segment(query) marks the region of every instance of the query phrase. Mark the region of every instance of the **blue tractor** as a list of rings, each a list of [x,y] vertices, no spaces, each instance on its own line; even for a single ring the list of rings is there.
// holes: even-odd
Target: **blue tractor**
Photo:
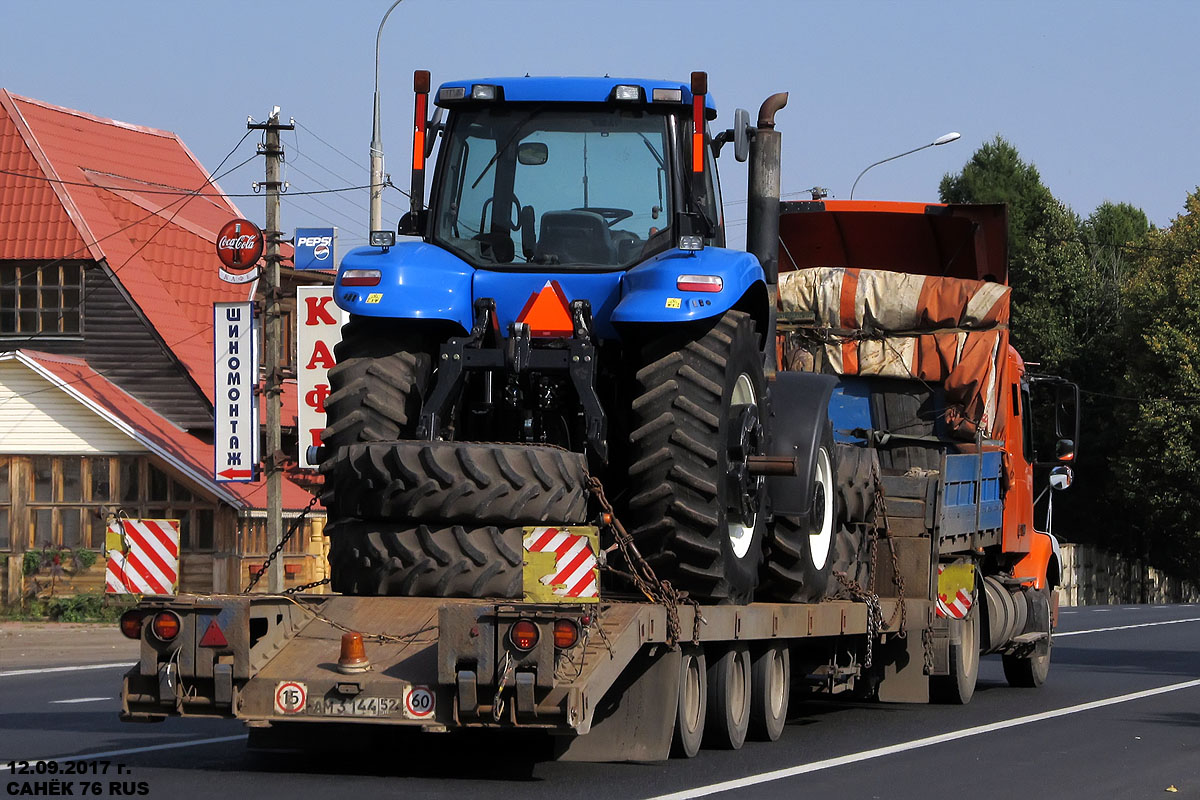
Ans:
[[[700,601],[746,603],[757,595],[799,601],[822,596],[830,569],[836,463],[825,407],[832,379],[790,374],[785,386],[766,379],[774,372],[780,140],[772,119],[787,97],[777,94],[764,103],[757,126],[739,109],[733,129],[712,134],[708,125],[717,116],[702,72],[688,83],[618,78],[496,78],[445,83],[433,95],[438,112],[427,121],[428,72],[418,71],[411,209],[398,231],[421,240],[398,242],[390,235],[344,256],[336,281],[335,303],[351,315],[336,353],[320,460],[326,483],[333,589],[348,594],[521,597],[522,529],[530,525],[581,525],[600,518],[594,475],[655,573]],[[738,160],[751,159],[748,252],[727,249],[716,157],[731,140]],[[795,420],[785,435],[772,437],[768,395]],[[425,160],[441,137],[440,151],[426,204]]]

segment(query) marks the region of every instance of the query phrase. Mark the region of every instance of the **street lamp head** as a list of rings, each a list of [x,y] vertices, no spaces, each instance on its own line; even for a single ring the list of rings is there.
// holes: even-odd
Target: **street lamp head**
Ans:
[[[947,133],[939,137],[932,142],[932,145],[937,146],[943,145],[958,140],[960,137],[960,133],[955,131]]]
[[[960,132],[949,132],[941,136],[929,143],[893,156],[881,160],[868,165],[856,178],[852,186],[850,194],[851,201],[854,196],[854,192],[858,182],[867,171],[874,167],[920,151],[935,146],[946,144],[955,141],[960,138]]]

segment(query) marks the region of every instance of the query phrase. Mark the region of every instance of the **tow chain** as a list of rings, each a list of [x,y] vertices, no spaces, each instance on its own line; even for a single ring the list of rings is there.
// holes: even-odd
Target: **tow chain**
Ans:
[[[875,489],[875,516],[876,530],[880,529],[879,523],[882,518],[882,529],[887,540],[891,559],[893,582],[897,590],[897,605],[885,627],[892,628],[899,617],[898,629],[895,634],[897,638],[903,639],[907,637],[906,622],[905,583],[898,564],[898,559],[887,513],[886,498],[882,488],[882,482],[877,465],[873,465],[872,470]],[[874,542],[872,548],[872,568],[871,583],[874,587],[876,559]]]
[[[604,563],[607,570],[630,580],[645,597],[652,602],[664,606],[667,617],[667,644],[672,646],[679,643],[682,633],[678,607],[681,602],[690,604],[694,607],[692,642],[698,644],[703,620],[698,603],[687,597],[687,593],[676,590],[669,581],[659,578],[641,554],[631,536],[618,519],[598,478],[588,475],[588,487],[602,507],[604,524],[612,530],[616,542],[604,550],[605,555],[619,549],[630,570],[627,574]]]
[[[867,633],[866,646],[862,668],[867,669],[873,665],[873,644],[878,635],[882,625],[882,612],[879,597],[874,591],[866,589],[842,572],[834,572],[833,575],[850,594],[852,598],[859,600],[867,605]]]
[[[266,572],[269,567],[282,551],[284,547],[299,527],[304,518],[320,499],[314,494],[306,508],[301,511],[293,520],[288,530],[265,560],[257,572],[252,578],[241,594],[248,594]],[[328,581],[326,578],[325,581],[316,582],[302,587],[295,587],[283,593],[294,593],[305,588],[312,588]]]

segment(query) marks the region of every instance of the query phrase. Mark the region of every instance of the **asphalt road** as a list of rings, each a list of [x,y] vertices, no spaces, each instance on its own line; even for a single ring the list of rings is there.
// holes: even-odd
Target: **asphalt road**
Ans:
[[[529,760],[523,742],[503,747],[490,742],[443,746],[434,735],[429,749],[383,742],[368,755],[249,755],[239,722],[178,720],[146,726],[120,723],[116,714],[121,667],[50,671],[32,666],[0,671],[0,796],[18,796],[45,777],[11,774],[10,759],[69,759],[94,757],[111,762],[108,776],[65,776],[75,795],[113,796],[293,798],[315,796],[493,797],[616,798],[714,794],[768,798],[1085,798],[1200,797],[1200,605],[1143,607],[1099,607],[1063,611],[1049,682],[1038,691],[1007,688],[998,659],[984,658],[977,693],[968,707],[824,703],[794,704],[787,729],[777,744],[749,743],[739,752],[703,751],[696,759],[649,765],[560,763]]]

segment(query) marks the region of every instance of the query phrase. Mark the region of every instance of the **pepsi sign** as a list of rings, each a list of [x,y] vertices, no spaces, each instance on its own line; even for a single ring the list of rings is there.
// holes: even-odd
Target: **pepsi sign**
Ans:
[[[323,270],[336,271],[336,255],[337,227],[329,228],[297,228],[295,232],[294,245],[294,267],[298,270]]]

